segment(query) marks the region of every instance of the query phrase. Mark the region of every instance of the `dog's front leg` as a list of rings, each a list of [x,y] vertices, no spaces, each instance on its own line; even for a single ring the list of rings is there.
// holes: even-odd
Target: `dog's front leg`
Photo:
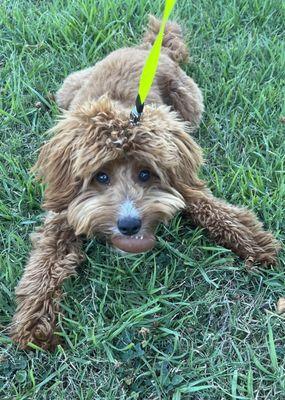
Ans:
[[[54,332],[57,315],[59,312],[59,301],[61,294],[60,286],[65,279],[75,274],[75,268],[83,259],[80,249],[80,241],[75,235],[72,229],[68,224],[64,213],[56,214],[51,213],[47,217],[42,227],[32,235],[33,247],[34,247],[27,264],[23,275],[16,289],[16,294],[18,306],[10,328],[10,333],[12,338],[15,342],[19,343],[21,348],[25,348],[28,342],[32,342],[37,345],[45,349],[53,349],[57,341]]]
[[[280,248],[279,242],[275,239],[271,233],[265,231],[255,215],[251,211],[228,204],[221,200],[214,197],[208,192],[197,191],[187,188],[184,192],[186,204],[186,211],[187,215],[195,225],[201,226],[207,230],[210,237],[223,246],[230,249],[238,255],[248,261],[249,265],[253,262],[268,264],[275,264],[277,254]]]

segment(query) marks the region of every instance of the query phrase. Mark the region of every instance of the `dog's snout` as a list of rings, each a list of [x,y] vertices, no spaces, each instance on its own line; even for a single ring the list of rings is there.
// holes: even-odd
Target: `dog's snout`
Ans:
[[[141,227],[141,220],[140,218],[132,217],[123,217],[125,218],[120,218],[117,223],[118,228],[119,230],[122,234],[130,236],[135,234],[138,233]]]

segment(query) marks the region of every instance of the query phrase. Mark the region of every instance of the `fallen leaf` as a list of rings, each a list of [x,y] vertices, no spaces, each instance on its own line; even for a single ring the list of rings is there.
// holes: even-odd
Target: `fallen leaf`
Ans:
[[[281,299],[280,297],[277,303],[276,309],[278,314],[282,314],[285,313],[285,299],[283,296]]]

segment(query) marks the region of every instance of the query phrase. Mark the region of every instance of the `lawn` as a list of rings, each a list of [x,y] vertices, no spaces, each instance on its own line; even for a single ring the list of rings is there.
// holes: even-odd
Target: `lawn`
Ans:
[[[59,322],[58,331],[64,343],[52,354],[39,350],[22,352],[9,340],[6,328],[15,309],[14,288],[20,277],[30,249],[29,235],[40,222],[43,212],[40,207],[42,189],[29,174],[40,146],[47,137],[46,130],[53,125],[58,113],[50,95],[56,91],[67,74],[93,64],[115,49],[138,43],[146,23],[148,13],[162,15],[162,0],[93,0],[51,1],[3,0],[0,5],[0,77],[1,81],[0,118],[0,399],[23,400],[165,399],[217,400],[226,399],[285,399],[285,317],[276,313],[276,303],[280,297],[285,297],[284,252],[280,253],[278,266],[248,273],[243,262],[230,252],[210,242],[201,229],[190,229],[179,215],[168,227],[160,227],[158,245],[154,251],[138,256],[122,257],[94,240],[86,244],[87,260],[79,269],[78,276],[64,284],[67,294],[62,301],[64,313]],[[284,36],[285,12],[281,0],[202,0],[198,1],[178,0],[172,17],[184,25],[191,54],[191,63],[183,67],[199,84],[205,96],[205,112],[202,124],[195,136],[204,149],[207,162],[201,173],[217,197],[253,209],[280,241],[284,240],[285,176],[284,106],[282,110],[285,67]]]

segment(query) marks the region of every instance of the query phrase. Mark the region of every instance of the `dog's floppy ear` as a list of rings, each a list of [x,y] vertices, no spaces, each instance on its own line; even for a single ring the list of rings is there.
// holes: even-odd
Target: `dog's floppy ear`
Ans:
[[[202,149],[191,136],[193,129],[187,121],[182,120],[178,113],[163,105],[154,110],[150,108],[146,107],[143,117],[142,128],[152,133],[150,137],[151,143],[150,142],[149,153],[154,150],[154,154],[162,170],[166,170],[172,186],[182,194],[186,185],[195,190],[200,190],[205,187],[205,183],[198,177],[199,170],[203,163]],[[165,148],[162,153],[161,148]]]
[[[55,136],[42,147],[37,161],[33,169],[37,177],[46,185],[44,199],[43,208],[57,212],[61,211],[67,208],[70,202],[75,196],[81,184],[80,180],[76,178],[72,172],[72,165],[76,149],[77,132],[78,128],[78,122],[69,118],[63,118],[51,131]]]
[[[198,176],[199,170],[203,163],[202,150],[198,144],[194,140],[187,131],[183,130],[178,130],[173,133],[173,139],[177,149],[178,160],[172,177],[174,187],[182,194],[184,190],[185,186],[187,186],[195,190],[200,190],[205,187],[205,183]]]

